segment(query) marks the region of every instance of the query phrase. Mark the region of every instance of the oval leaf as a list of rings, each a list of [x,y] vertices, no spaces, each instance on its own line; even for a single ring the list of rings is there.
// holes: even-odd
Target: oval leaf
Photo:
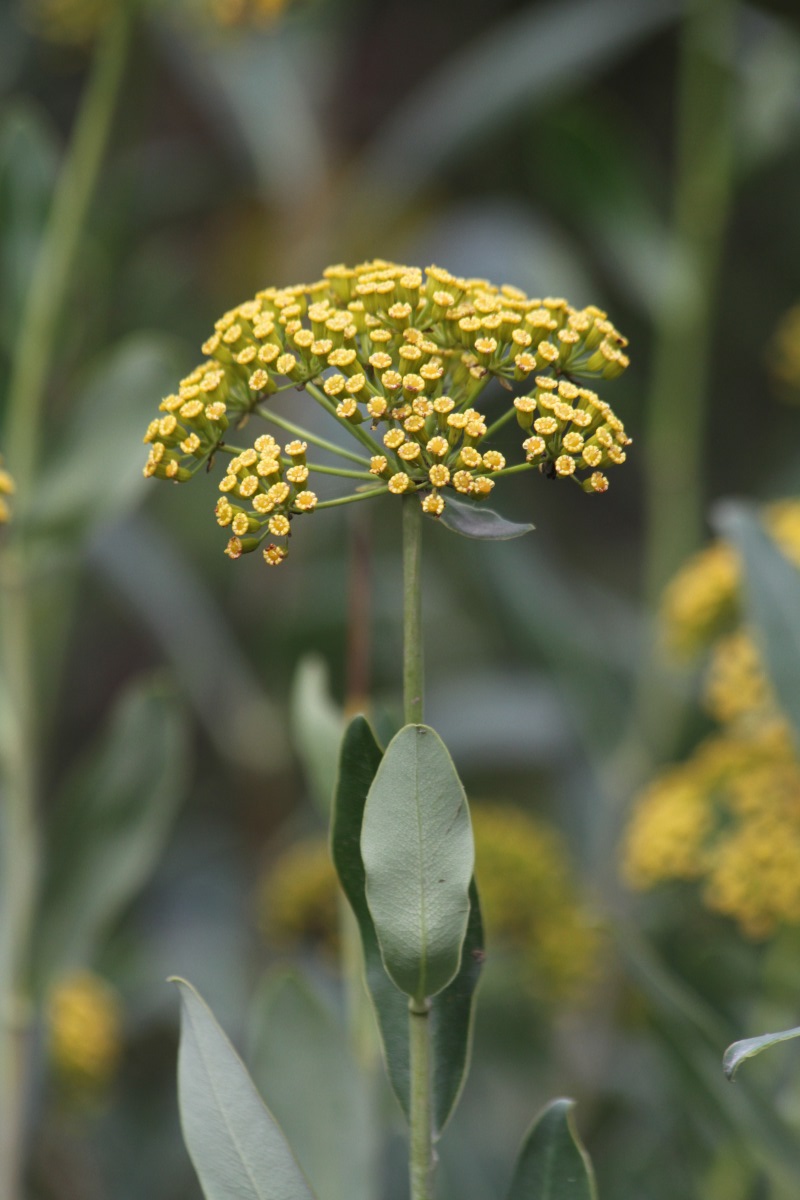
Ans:
[[[725,1052],[723,1059],[723,1069],[727,1079],[732,1080],[738,1068],[742,1062],[757,1055],[770,1046],[800,1037],[800,1027],[795,1027],[788,1030],[766,1034],[747,1039],[737,1041],[730,1045]]]
[[[591,1163],[574,1128],[571,1114],[575,1102],[569,1099],[558,1099],[551,1102],[534,1121],[523,1142],[517,1161],[507,1200],[596,1200],[597,1194]]]
[[[450,497],[441,516],[433,519],[450,530],[470,538],[482,540],[507,540],[521,536],[534,530],[534,524],[522,524],[508,521],[493,510],[454,499]]]
[[[178,1076],[180,1114],[185,1143],[207,1200],[314,1200],[312,1192],[278,1124],[261,1099],[247,1071],[206,1004],[192,986],[182,979],[174,979],[181,992],[181,1029]]]
[[[742,557],[744,568],[744,598],[749,619],[754,627],[766,668],[782,709],[792,726],[796,744],[800,744],[800,572],[785,556],[766,532],[753,506],[737,502],[727,502],[716,506],[713,522],[722,535],[733,543]]]
[[[469,915],[469,890],[474,864],[474,848],[466,796],[446,747],[434,730],[424,725],[407,725],[391,740],[367,796],[360,844],[366,876],[366,895],[387,972],[399,989],[419,1003],[443,990],[458,973]]]

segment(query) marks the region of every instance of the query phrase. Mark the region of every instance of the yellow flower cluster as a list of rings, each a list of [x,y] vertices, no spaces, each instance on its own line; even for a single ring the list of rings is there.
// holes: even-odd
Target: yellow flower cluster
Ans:
[[[257,548],[268,531],[279,537],[286,536],[290,517],[315,506],[293,492],[270,508],[258,478],[280,474],[281,465],[296,473],[327,469],[297,460],[282,464],[280,449],[260,438],[250,450],[230,452],[223,439],[226,429],[254,413],[287,428],[286,420],[274,418],[266,402],[276,393],[294,388],[315,400],[368,450],[368,457],[354,456],[376,485],[368,494],[417,494],[425,512],[434,518],[443,513],[447,491],[480,501],[489,495],[507,467],[503,454],[484,445],[496,428],[515,415],[525,434],[523,468],[537,466],[552,478],[570,478],[588,492],[604,492],[608,485],[603,469],[624,462],[630,438],[608,404],[575,380],[613,379],[628,366],[624,339],[599,308],[574,309],[561,299],[531,299],[514,287],[496,287],[485,280],[458,278],[435,266],[422,270],[374,260],[354,268],[333,266],[315,284],[266,290],[222,316],[203,348],[206,359],[161,406],[166,415],[152,422],[144,439],[152,445],[145,474],[181,482],[190,478],[217,450],[235,453],[236,468],[230,469],[221,489],[261,504],[220,509],[239,541],[232,556]],[[476,405],[486,385],[497,378],[514,397],[492,426]],[[271,544],[264,553],[269,563],[281,562],[286,547]]]
[[[563,840],[554,829],[514,807],[503,805],[472,807],[476,849],[476,875],[489,945],[518,954],[527,990],[541,1000],[563,1002],[577,999],[587,984],[596,976],[601,936],[587,909],[581,903]]]
[[[113,1077],[121,1054],[122,1038],[122,1017],[120,1001],[113,988],[93,973],[82,971],[65,976],[52,990],[48,1006],[48,1022],[51,1057],[58,1071],[65,1081],[79,1088],[98,1090],[107,1085]]]
[[[252,26],[268,26],[273,24],[280,18],[288,4],[288,0],[210,0],[210,11],[212,16],[220,25],[229,26],[247,25]]]
[[[787,730],[781,722],[760,725],[748,737],[740,730],[711,737],[687,762],[667,771],[639,798],[625,841],[623,867],[628,883],[637,888],[648,888],[666,880],[694,880],[700,882],[705,905],[735,920],[745,934],[756,939],[770,936],[780,924],[800,924],[800,767]]]
[[[694,880],[701,884],[705,905],[736,920],[744,932],[753,937],[768,937],[780,923],[800,923],[800,763],[751,633],[736,623],[739,617],[740,564],[732,548],[720,541],[693,557],[668,588],[664,609],[671,646],[686,653],[710,647],[703,705],[724,730],[703,743],[687,761],[664,772],[637,800],[624,845],[624,873],[632,886],[646,889],[666,880]],[[791,500],[769,506],[764,513],[764,523],[788,557],[800,566],[800,502]]]
[[[476,871],[488,943],[513,952],[522,968],[527,988],[540,999],[556,1001],[576,998],[596,970],[600,936],[579,901],[562,840],[554,830],[514,808],[503,806],[472,807],[476,846]],[[336,903],[337,885],[327,845],[322,838],[307,838],[290,847],[271,866],[262,883],[259,902],[262,928],[279,945],[290,946],[311,942],[331,950],[337,943]]]
[[[779,384],[784,385],[796,392],[800,390],[800,303],[790,308],[784,315],[777,328],[772,341],[770,357],[770,364],[774,377]]]
[[[10,522],[11,516],[11,510],[8,498],[14,494],[15,488],[14,480],[7,470],[2,467],[2,456],[0,456],[0,525]]]
[[[724,541],[716,541],[696,554],[679,570],[665,590],[660,615],[666,645],[671,652],[682,657],[690,657],[708,646],[714,638],[734,627],[740,615],[740,564],[735,550]],[[764,513],[764,526],[790,560],[800,567],[800,500],[789,499],[766,506]]]

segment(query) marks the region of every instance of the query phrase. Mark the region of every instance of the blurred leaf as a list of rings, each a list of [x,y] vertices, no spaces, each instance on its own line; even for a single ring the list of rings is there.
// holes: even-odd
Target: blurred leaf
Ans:
[[[112,350],[94,370],[83,392],[77,399],[55,456],[44,465],[30,512],[38,532],[57,534],[60,543],[67,531],[82,538],[89,530],[110,523],[139,502],[146,484],[141,471],[146,457],[141,439],[163,395],[172,390],[181,372],[178,346],[170,340],[154,334],[138,334],[127,338]]]
[[[735,64],[739,77],[737,92],[739,126],[737,140],[738,155],[745,169],[750,171],[762,169],[795,144],[800,126],[800,35],[784,21],[750,11],[747,15],[748,35],[742,39]]]
[[[375,1193],[375,1156],[377,1136],[372,1090],[349,1049],[345,1035],[305,982],[290,972],[265,980],[254,1001],[249,1056],[253,1078],[293,1147],[301,1167],[320,1200],[370,1200]]]
[[[311,788],[312,795],[320,811],[327,815],[330,811],[336,782],[341,744],[345,725],[343,714],[331,698],[329,690],[329,672],[323,660],[315,656],[306,656],[298,665],[294,679],[290,704],[290,716],[295,749],[302,763]]]
[[[361,833],[361,850],[366,876],[367,899],[387,972],[399,988],[419,1003],[443,990],[458,973],[469,914],[469,889],[474,863],[474,849],[466,795],[446,747],[434,730],[424,725],[406,725],[389,744],[368,793]]]
[[[492,510],[448,497],[444,511],[437,521],[450,530],[468,538],[487,540],[506,540],[518,537],[534,530],[534,525],[510,522]]]
[[[763,1050],[776,1044],[800,1037],[800,1026],[784,1031],[766,1034],[735,1042],[726,1049],[723,1059],[723,1069],[726,1076],[729,1080],[733,1080],[738,1067],[746,1060],[759,1054]]]
[[[89,548],[92,562],[119,590],[157,638],[218,751],[235,763],[258,771],[277,770],[286,762],[287,752],[281,716],[264,691],[203,579],[196,573],[175,542],[167,538],[145,517],[137,514],[101,533]]]
[[[364,717],[356,717],[349,725],[343,740],[341,766],[334,807],[332,829],[332,853],[341,884],[359,925],[364,953],[366,981],[375,1009],[389,1081],[407,1118],[409,1111],[408,1003],[404,995],[396,988],[385,972],[375,929],[366,900],[366,878],[360,850],[360,835],[367,794],[381,761],[381,752]],[[473,879],[470,885],[470,912],[459,972],[449,987],[433,998],[430,1015],[433,1065],[434,1127],[437,1137],[445,1127],[463,1087],[469,1059],[475,993],[483,961],[483,931],[477,890]]]
[[[313,1194],[277,1122],[261,1100],[243,1064],[200,995],[186,981],[175,978],[181,993],[181,1031],[178,1074],[179,1102],[184,1139],[207,1200],[312,1200]]]
[[[597,1193],[591,1164],[574,1127],[572,1117],[573,1101],[569,1099],[558,1099],[551,1102],[536,1119],[525,1137],[516,1165],[508,1200],[596,1200]]]
[[[185,719],[173,695],[157,682],[148,680],[132,683],[117,705],[101,744],[85,766],[75,771],[53,816],[48,839],[47,867],[39,929],[39,959],[45,977],[89,963],[99,941],[146,882],[158,862],[187,786],[188,742]]]
[[[48,213],[58,168],[59,148],[50,127],[33,108],[16,103],[4,107],[0,115],[0,227],[4,231],[0,243],[0,340],[7,349],[13,344],[42,230]],[[0,45],[6,46],[5,38],[0,36]]]
[[[596,75],[676,17],[680,7],[672,0],[652,0],[646,5],[637,0],[559,0],[522,9],[484,34],[477,42],[436,67],[430,80],[418,87],[381,129],[373,145],[364,151],[348,196],[370,195],[372,205],[380,181],[391,181],[391,187],[380,188],[381,215],[385,220],[438,180],[444,167],[466,150],[474,155],[480,139],[507,118],[540,104],[552,105],[574,90],[586,88]]]
[[[732,542],[740,554],[744,565],[744,593],[748,619],[754,628],[758,644],[781,707],[793,727],[795,740],[800,745],[800,572],[785,556],[765,531],[755,507],[746,503],[724,502],[715,507],[713,519],[719,534]]]

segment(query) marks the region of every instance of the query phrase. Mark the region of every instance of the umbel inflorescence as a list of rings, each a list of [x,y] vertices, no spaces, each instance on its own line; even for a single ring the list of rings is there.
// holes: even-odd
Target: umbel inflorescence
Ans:
[[[616,378],[627,367],[626,342],[599,308],[574,309],[564,299],[533,299],[511,286],[496,287],[485,280],[458,278],[435,266],[422,270],[376,260],[353,268],[332,266],[318,283],[266,290],[222,316],[203,347],[204,361],[163,401],[144,438],[151,448],[144,474],[183,483],[220,455],[229,455],[216,509],[217,522],[232,532],[225,551],[233,559],[261,547],[270,566],[283,562],[294,519],[330,505],[381,495],[417,495],[426,514],[440,517],[450,496],[484,501],[505,472],[537,467],[552,478],[572,479],[588,492],[603,493],[608,486],[605,468],[623,463],[630,440],[610,406],[582,382]],[[360,453],[345,451],[291,423],[271,407],[272,398],[290,389],[323,408],[360,443]],[[522,430],[522,463],[509,469],[504,455],[486,444],[514,416]],[[229,435],[253,415],[294,436],[284,445],[265,432],[248,447],[230,445]],[[353,494],[320,503],[310,481],[315,471],[352,480]],[[347,470],[308,461],[309,443],[347,458]],[[489,424],[481,406],[484,395],[488,406],[507,401]],[[503,388],[485,390],[496,379]]]

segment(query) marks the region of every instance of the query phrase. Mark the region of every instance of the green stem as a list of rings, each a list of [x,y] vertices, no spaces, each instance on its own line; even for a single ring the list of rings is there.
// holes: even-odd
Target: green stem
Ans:
[[[372,489],[325,501],[320,502],[316,505],[316,509],[326,509],[373,498],[388,492],[388,488],[384,487]]]
[[[46,385],[69,282],[108,139],[112,116],[123,75],[130,24],[128,3],[114,6],[114,15],[96,55],[35,262],[22,314],[11,369],[7,401],[6,454],[18,486],[21,519],[3,552],[0,579],[0,614],[3,704],[9,710],[4,758],[4,808],[0,911],[0,1200],[18,1200],[21,1194],[28,1043],[32,1017],[29,990],[29,948],[37,898],[41,851],[37,822],[38,763],[33,630],[31,624],[30,562],[23,536],[25,507],[32,494],[38,457]]]
[[[492,437],[512,419],[517,416],[517,410],[512,406],[491,425],[488,428],[483,440],[487,440]]]
[[[489,472],[489,477],[493,479],[537,469],[538,463],[527,463],[518,464],[493,472]]]
[[[362,456],[349,451],[326,439],[312,433],[263,407],[258,407],[255,411],[266,421],[292,434],[298,438],[345,459],[369,467],[369,460]]]
[[[373,454],[383,454],[384,450],[380,444],[368,434],[362,425],[346,423],[337,415],[336,407],[319,387],[309,382],[305,389],[340,425],[346,424],[350,433],[361,442]]]
[[[705,500],[703,458],[711,339],[720,263],[732,183],[735,89],[732,61],[737,9],[736,0],[688,0],[683,27],[679,90],[676,174],[670,272],[657,324],[654,363],[646,436],[648,499],[646,582],[648,598],[652,603],[673,571],[701,539]]]
[[[426,1000],[422,1006],[411,1000],[409,1005],[410,1071],[410,1158],[409,1163],[411,1200],[432,1200],[434,1188],[435,1154],[433,1144],[432,1080],[430,1013],[430,1002]]]
[[[403,686],[405,723],[421,723],[423,719],[423,659],[421,570],[423,513],[418,497],[412,494],[402,497],[403,519],[403,587],[404,609],[403,646]]]
[[[340,477],[355,479],[365,481],[374,481],[377,477],[372,473],[332,467],[313,463],[307,463],[308,470],[313,473],[317,473]],[[286,462],[291,466],[291,460],[281,460]]]

